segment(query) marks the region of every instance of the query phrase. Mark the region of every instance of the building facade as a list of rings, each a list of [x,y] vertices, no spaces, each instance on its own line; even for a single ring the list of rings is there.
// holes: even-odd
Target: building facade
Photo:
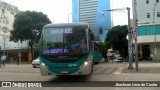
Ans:
[[[90,26],[92,31],[93,31],[94,35],[96,40],[100,40],[101,41],[105,40],[106,35],[109,29],[111,29],[111,12],[107,11],[106,10],[110,10],[110,0],[72,0],[72,21],[75,22],[82,22],[89,23]],[[101,13],[105,10],[105,13],[103,14]]]
[[[133,8],[134,18],[138,20],[137,25],[138,23],[138,28],[136,34],[137,32],[137,41],[138,45],[139,57],[140,57],[144,60],[149,60],[160,61],[160,8],[160,0],[133,0]]]
[[[0,55],[2,55],[4,53],[9,57],[8,59],[9,63],[11,60],[11,62],[15,62],[16,61],[16,57],[19,56],[20,58],[20,62],[28,62],[29,58],[29,52],[28,43],[27,41],[20,43],[22,42],[17,42],[17,43],[10,41],[9,40],[10,35],[10,31],[13,30],[13,25],[15,17],[14,17],[19,11],[17,7],[9,4],[0,0],[0,49],[1,47],[0,51]]]

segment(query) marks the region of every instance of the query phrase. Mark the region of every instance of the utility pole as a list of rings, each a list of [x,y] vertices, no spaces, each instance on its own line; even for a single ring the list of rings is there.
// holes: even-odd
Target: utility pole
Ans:
[[[155,18],[155,13],[156,5],[158,4],[154,4],[153,19],[153,23],[154,27],[153,25],[154,29],[154,36],[155,48],[155,61],[157,61],[157,45],[156,34],[157,32],[156,31]]]
[[[128,54],[129,64],[128,69],[133,69],[132,60],[132,51],[131,44],[132,46],[132,41],[131,34],[132,36],[131,32],[131,28],[129,27],[131,27],[130,18],[130,8],[128,7],[126,8],[113,9],[109,10],[103,10],[102,14],[104,15],[104,11],[115,11],[126,10],[127,8],[128,20]]]
[[[69,17],[70,19],[69,15],[73,13],[68,13],[68,24],[69,22]]]
[[[133,25],[134,25],[135,29],[138,29],[138,16],[137,16],[138,14],[137,14],[137,9],[136,8],[137,8],[137,1],[136,0],[132,0],[132,6],[133,6]],[[137,37],[136,37],[136,39],[135,39],[135,70],[138,71],[138,61],[139,61],[139,58],[138,58],[138,44],[137,44]],[[137,30],[135,32],[135,35]],[[137,36],[137,35],[136,35]]]
[[[132,60],[132,50],[131,46],[132,44],[131,31],[130,26],[131,28],[130,21],[130,9],[131,8],[127,7],[128,15],[128,52],[129,64],[128,69],[133,69]]]
[[[0,47],[0,57],[1,55],[1,45]]]

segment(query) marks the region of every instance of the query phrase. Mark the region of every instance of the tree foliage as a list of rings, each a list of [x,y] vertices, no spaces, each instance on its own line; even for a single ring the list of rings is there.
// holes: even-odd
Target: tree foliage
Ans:
[[[46,15],[41,12],[29,11],[24,11],[26,12],[21,12],[16,15],[15,18],[13,25],[13,30],[11,31],[10,40],[11,41],[17,42],[20,41],[22,42],[23,41],[29,40],[29,46],[31,47],[32,61],[33,59],[33,52],[32,45],[37,42],[38,42],[39,39],[42,31],[43,26],[49,23],[51,23],[51,22],[47,17],[47,15]]]
[[[106,43],[104,42],[99,42],[100,46],[101,44],[102,50],[102,56],[106,59],[107,58],[107,54]]]
[[[105,38],[106,45],[108,49],[111,48],[115,49],[113,50],[118,50],[121,55],[125,57],[127,56],[128,48],[128,41],[126,37],[128,33],[127,25],[124,25],[122,26],[119,25],[114,27],[108,32],[106,39]]]
[[[10,41],[12,41],[16,42],[20,40],[21,42],[27,40],[35,42],[35,41],[39,39],[35,39],[41,37],[39,36],[40,34],[43,26],[49,23],[51,23],[51,22],[47,17],[47,15],[46,15],[41,12],[29,11],[24,11],[26,12],[21,12],[16,15],[15,18],[13,25],[13,30],[11,32]],[[37,35],[38,33],[39,35]]]

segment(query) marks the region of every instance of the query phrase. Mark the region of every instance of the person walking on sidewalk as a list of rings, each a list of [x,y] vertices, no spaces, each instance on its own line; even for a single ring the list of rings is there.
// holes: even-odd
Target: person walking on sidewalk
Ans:
[[[1,66],[2,61],[0,57],[0,68]]]
[[[17,65],[19,65],[19,60],[20,60],[19,56],[16,57]]]
[[[5,55],[6,54],[2,55],[1,60],[2,62],[2,64],[5,68],[5,60],[7,59]]]

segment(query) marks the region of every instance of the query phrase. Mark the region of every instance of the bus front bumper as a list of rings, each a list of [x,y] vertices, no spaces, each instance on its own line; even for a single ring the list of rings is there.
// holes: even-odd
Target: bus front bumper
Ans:
[[[90,63],[85,63],[81,66],[77,67],[61,68],[54,68],[45,66],[42,62],[42,64],[40,64],[40,68],[41,74],[42,76],[46,76],[59,75],[59,76],[62,75],[62,76],[65,75],[91,75],[92,74],[93,66],[93,62],[88,62]]]

